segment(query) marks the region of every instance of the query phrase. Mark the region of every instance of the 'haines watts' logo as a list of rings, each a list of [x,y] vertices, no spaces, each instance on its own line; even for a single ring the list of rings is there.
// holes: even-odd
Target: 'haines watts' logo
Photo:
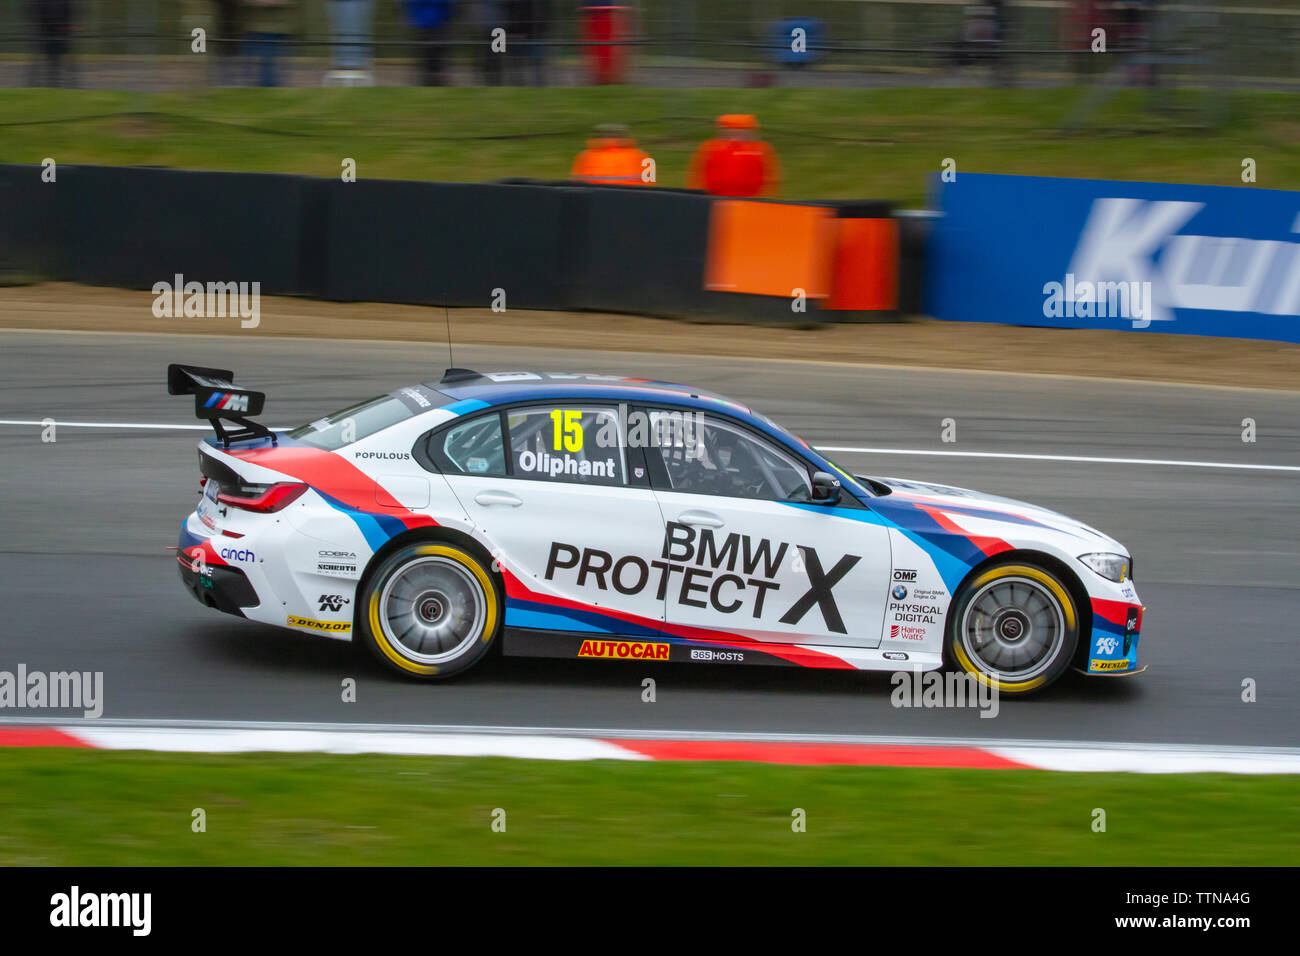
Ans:
[[[890,640],[924,640],[927,635],[927,628],[908,625],[890,624]]]

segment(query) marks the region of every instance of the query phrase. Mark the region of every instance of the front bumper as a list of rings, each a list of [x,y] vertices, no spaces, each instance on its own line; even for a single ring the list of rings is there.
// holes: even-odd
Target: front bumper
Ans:
[[[1145,611],[1130,583],[1126,592],[1120,600],[1092,597],[1092,632],[1086,660],[1082,662],[1081,671],[1090,676],[1118,676],[1139,673],[1147,668],[1138,666],[1138,645]]]

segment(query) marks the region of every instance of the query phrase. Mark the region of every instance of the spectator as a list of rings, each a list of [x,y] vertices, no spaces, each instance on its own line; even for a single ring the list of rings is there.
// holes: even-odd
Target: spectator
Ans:
[[[31,86],[58,87],[75,84],[68,56],[70,35],[74,28],[75,13],[73,0],[29,0],[29,9],[37,41],[36,55],[31,64],[29,82]]]
[[[639,149],[624,125],[607,124],[598,127],[596,137],[588,140],[587,148],[576,157],[571,170],[571,178],[582,182],[624,185],[641,185],[646,183],[643,174],[647,167],[648,155]]]
[[[374,0],[326,0],[332,43],[330,57],[333,71],[337,74],[363,74],[368,72],[371,58],[370,42],[374,12]]]
[[[981,0],[975,3],[968,3],[964,10],[961,31],[953,45],[949,59],[954,66],[963,67],[987,63],[991,65],[995,80],[1000,84],[1005,84],[1009,79],[1010,62],[1008,56],[1004,54],[1009,32],[1009,11],[1005,0]]]
[[[473,15],[479,64],[483,84],[490,86],[502,85],[504,74],[504,62],[507,55],[512,52],[511,45],[517,40],[514,31],[508,21],[502,0],[474,0]],[[506,54],[493,49],[492,30],[502,27],[508,31]]]
[[[240,19],[241,0],[213,0],[215,8],[215,53],[218,86],[232,86],[236,84],[239,47],[239,39],[242,34]]]
[[[249,57],[258,64],[258,85],[262,87],[275,87],[280,85],[278,62],[291,31],[291,20],[295,0],[243,0],[243,12],[247,29],[246,38]]]
[[[779,186],[779,166],[776,155],[769,145],[758,138],[758,125],[754,115],[731,114],[717,117],[718,135],[701,145],[693,157],[688,174],[688,187],[704,190],[714,195],[738,197],[749,197],[775,194]]]
[[[419,41],[420,86],[440,86],[446,84],[444,51],[442,45],[452,14],[452,0],[403,0],[408,25],[414,30]]]
[[[550,0],[506,0],[507,13],[510,24],[509,32],[511,63],[520,66],[519,71],[524,82],[537,86],[546,86],[546,48],[545,43],[551,15]]]

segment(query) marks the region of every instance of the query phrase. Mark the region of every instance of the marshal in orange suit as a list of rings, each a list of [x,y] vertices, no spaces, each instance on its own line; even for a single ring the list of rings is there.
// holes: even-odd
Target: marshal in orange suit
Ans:
[[[721,196],[739,197],[775,196],[779,188],[780,172],[776,154],[768,144],[759,138],[756,117],[744,114],[726,114],[717,119],[717,136],[703,143],[693,157],[688,175],[688,187]]]
[[[605,124],[597,128],[596,137],[588,140],[587,147],[575,159],[571,169],[571,179],[586,182],[625,185],[645,185],[651,183],[642,175],[648,168],[648,155],[640,149],[630,135],[626,125]]]

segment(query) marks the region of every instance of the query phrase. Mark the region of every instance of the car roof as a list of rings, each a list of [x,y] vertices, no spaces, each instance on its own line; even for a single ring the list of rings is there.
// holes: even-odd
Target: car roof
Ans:
[[[480,373],[469,369],[448,369],[441,380],[423,384],[449,398],[456,412],[465,414],[476,409],[518,402],[583,399],[594,401],[673,405],[720,412],[746,423],[790,448],[810,457],[822,468],[833,466],[804,440],[756,411],[723,395],[691,386],[630,377],[589,373],[561,373],[530,371]]]
[[[482,373],[467,369],[449,368],[439,381],[422,383],[421,387],[442,394],[451,402],[442,408],[463,416],[479,409],[519,402],[577,399],[605,402],[626,402],[648,404],[668,404],[721,412],[743,421],[789,448],[807,457],[820,469],[841,471],[807,442],[751,408],[719,394],[685,385],[632,377],[589,373],[563,373],[528,371]]]
[[[439,381],[424,383],[426,387],[435,389],[454,401],[479,401],[488,405],[559,398],[587,398],[595,400],[653,403],[667,402],[702,408],[715,407],[748,419],[761,418],[748,407],[717,393],[690,386],[631,377],[590,373],[564,373],[525,371],[480,373],[472,370],[452,368]]]

